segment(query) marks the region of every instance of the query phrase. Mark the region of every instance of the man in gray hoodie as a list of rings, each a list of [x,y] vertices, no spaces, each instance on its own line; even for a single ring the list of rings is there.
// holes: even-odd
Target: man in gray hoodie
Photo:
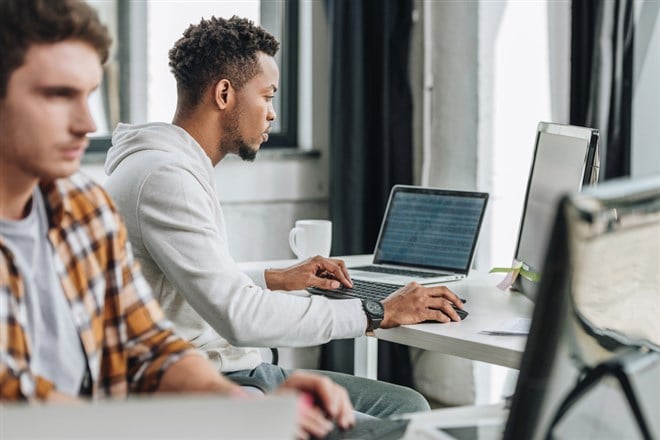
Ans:
[[[414,283],[404,287],[377,305],[381,311],[373,315],[359,299],[336,301],[299,292],[290,295],[286,290],[304,289],[311,285],[329,288],[352,284],[342,261],[317,257],[285,270],[248,274],[241,272],[229,253],[224,218],[215,189],[213,169],[227,154],[236,154],[246,160],[253,160],[262,143],[266,141],[275,115],[272,104],[279,80],[278,67],[273,57],[280,46],[274,37],[248,20],[212,18],[190,26],[170,52],[170,65],[177,82],[178,103],[173,123],[154,123],[132,126],[120,124],[113,134],[113,143],[106,160],[107,188],[124,216],[135,253],[166,314],[183,336],[205,352],[220,371],[236,379],[247,377],[261,381],[268,390],[280,384],[289,372],[263,361],[257,347],[318,345],[333,339],[355,338],[378,327],[386,328],[429,320],[444,322],[461,320],[451,306],[462,307],[460,299],[446,287],[423,287]],[[408,388],[337,373],[323,372],[348,390],[356,410],[378,417],[429,409],[423,396]],[[334,280],[319,276],[332,273]]]

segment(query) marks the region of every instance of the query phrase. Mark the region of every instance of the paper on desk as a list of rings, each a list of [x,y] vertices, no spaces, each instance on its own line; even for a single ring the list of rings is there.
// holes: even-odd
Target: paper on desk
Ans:
[[[488,329],[478,332],[481,334],[503,336],[523,336],[528,334],[531,323],[531,318],[514,317],[516,318],[511,318],[501,323],[493,329]]]

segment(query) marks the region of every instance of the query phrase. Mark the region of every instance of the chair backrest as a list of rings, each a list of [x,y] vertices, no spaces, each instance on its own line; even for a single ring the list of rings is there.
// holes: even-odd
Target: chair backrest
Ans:
[[[546,438],[547,431],[562,401],[585,371],[616,359],[625,352],[650,353],[649,359],[659,359],[653,352],[660,352],[660,211],[660,175],[639,180],[618,180],[564,197],[559,204],[546,255],[531,327],[505,432],[504,439],[529,439]],[[641,387],[642,399],[654,406],[647,417],[652,418],[660,408],[660,368],[656,367],[655,375],[649,379],[651,386]],[[620,419],[608,419],[601,404],[582,409],[588,419],[619,430]],[[621,407],[617,417],[626,418],[627,410]]]
[[[660,351],[660,176],[638,181],[619,181],[602,189],[574,195],[565,208],[570,237],[570,294],[569,311],[578,325],[573,327],[572,338],[577,344],[572,348],[572,354],[587,366],[607,360],[620,346],[644,348],[650,350]]]

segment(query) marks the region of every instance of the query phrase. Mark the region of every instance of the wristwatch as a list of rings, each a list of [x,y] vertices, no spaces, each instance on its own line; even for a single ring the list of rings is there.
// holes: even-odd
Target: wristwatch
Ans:
[[[363,309],[368,319],[367,333],[372,332],[379,327],[384,317],[384,308],[382,304],[378,301],[364,299],[362,301]]]

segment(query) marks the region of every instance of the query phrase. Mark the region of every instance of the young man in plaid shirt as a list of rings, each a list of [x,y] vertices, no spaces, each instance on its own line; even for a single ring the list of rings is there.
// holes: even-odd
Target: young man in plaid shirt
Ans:
[[[96,130],[88,106],[88,97],[100,84],[103,64],[107,59],[110,40],[95,12],[85,2],[62,0],[3,0],[0,4],[0,184],[0,395],[3,400],[75,401],[85,397],[124,397],[130,392],[184,392],[203,391],[242,396],[246,392],[216,372],[206,358],[177,335],[157,304],[133,257],[122,220],[104,189],[77,172],[88,142],[87,134]],[[324,413],[344,428],[353,422],[352,409],[345,391],[329,380],[302,373],[286,383],[283,388],[313,392],[323,408],[309,408],[302,419],[300,435],[324,435],[331,426]]]

